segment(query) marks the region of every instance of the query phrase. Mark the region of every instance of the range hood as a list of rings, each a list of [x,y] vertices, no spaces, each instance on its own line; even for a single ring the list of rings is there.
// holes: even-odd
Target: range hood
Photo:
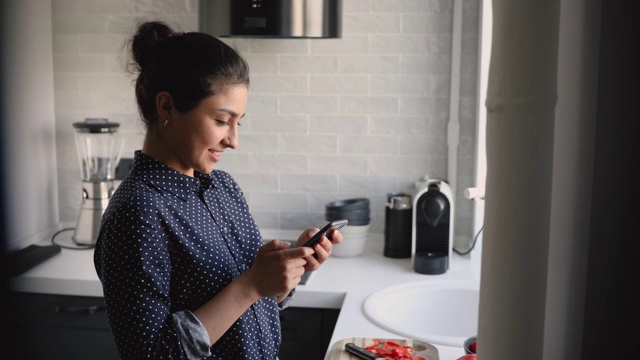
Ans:
[[[221,37],[255,37],[278,38],[341,38],[342,0],[200,0],[199,21],[199,27],[200,31]]]

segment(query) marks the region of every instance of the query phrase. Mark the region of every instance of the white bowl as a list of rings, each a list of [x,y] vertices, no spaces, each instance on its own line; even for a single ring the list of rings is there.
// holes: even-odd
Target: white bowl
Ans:
[[[343,234],[343,237],[345,234],[352,235],[368,234],[369,230],[369,225],[352,225],[348,224],[339,231]]]
[[[332,255],[338,257],[353,257],[361,255],[364,251],[368,235],[369,225],[357,226],[348,225],[339,230],[343,237],[343,241],[339,244],[333,246],[332,251]]]

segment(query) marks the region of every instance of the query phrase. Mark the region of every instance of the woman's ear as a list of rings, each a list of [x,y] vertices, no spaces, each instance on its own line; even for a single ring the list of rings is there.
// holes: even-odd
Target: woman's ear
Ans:
[[[173,100],[171,95],[165,91],[161,91],[156,96],[156,109],[159,116],[160,123],[165,124],[171,120],[171,116],[173,109]]]

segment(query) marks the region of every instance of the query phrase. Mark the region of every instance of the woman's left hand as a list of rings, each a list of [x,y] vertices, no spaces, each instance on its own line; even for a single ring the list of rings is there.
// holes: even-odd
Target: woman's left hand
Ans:
[[[307,263],[305,266],[305,272],[313,271],[319,268],[321,264],[329,258],[333,246],[342,242],[343,238],[340,232],[332,227],[326,234],[321,237],[320,241],[313,246],[315,253],[313,256],[306,256]],[[321,229],[314,227],[305,230],[299,237],[297,241],[297,246],[301,246],[303,244]]]

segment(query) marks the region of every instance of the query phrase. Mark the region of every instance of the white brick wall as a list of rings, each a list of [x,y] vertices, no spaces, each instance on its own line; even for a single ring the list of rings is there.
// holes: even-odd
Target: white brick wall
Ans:
[[[324,205],[330,201],[362,196],[371,198],[372,219],[371,231],[383,232],[385,193],[409,190],[416,179],[425,174],[446,180],[447,152],[446,131],[448,118],[452,14],[452,0],[343,0],[343,36],[339,39],[224,39],[242,53],[250,64],[252,75],[249,103],[240,136],[240,147],[235,151],[226,153],[218,168],[231,172],[243,189],[258,224],[265,228],[299,229],[323,224]],[[80,179],[71,123],[93,116],[106,117],[119,123],[126,142],[123,156],[128,157],[142,145],[143,133],[136,107],[131,77],[123,70],[128,58],[122,46],[132,33],[138,20],[161,19],[185,31],[197,31],[198,0],[111,1],[91,0],[53,0],[55,96],[61,221],[75,221],[80,203]],[[472,185],[475,157],[475,117],[479,11],[477,0],[465,0],[463,24],[461,126],[456,213],[456,239],[463,249],[472,237],[472,206],[462,195],[463,189]]]

